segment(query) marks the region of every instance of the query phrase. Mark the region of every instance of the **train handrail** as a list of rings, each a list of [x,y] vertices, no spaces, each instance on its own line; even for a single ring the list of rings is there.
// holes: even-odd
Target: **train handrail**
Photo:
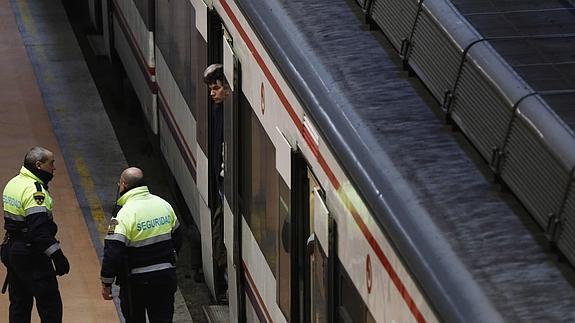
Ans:
[[[535,35],[513,36],[483,37],[485,38],[478,39],[472,42],[467,45],[462,53],[461,58],[459,65],[457,75],[453,87],[449,90],[447,90],[444,99],[442,103],[442,107],[446,112],[448,119],[452,112],[451,106],[453,99],[456,94],[462,73],[465,64],[468,60],[470,50],[477,44],[486,41],[490,42],[493,41],[509,40],[530,39],[544,39],[567,38],[571,38],[575,37],[575,34],[556,34],[554,35]]]
[[[446,113],[447,119],[450,119],[451,113],[451,107],[456,90],[460,80],[464,65],[467,60],[468,54],[471,49],[474,45],[484,41],[488,41],[488,38],[482,38],[474,41],[467,45],[462,53],[461,58],[459,65],[458,70],[454,84],[451,90],[446,90],[444,96],[442,104],[442,108]]]
[[[535,91],[525,95],[515,102],[512,108],[513,111],[512,116],[508,124],[503,142],[500,147],[495,147],[494,150],[499,152],[500,158],[496,165],[490,165],[493,166],[497,166],[492,168],[492,169],[496,175],[499,175],[501,170],[502,164],[504,161],[506,152],[505,151],[509,142],[509,139],[511,135],[513,125],[517,117],[519,111],[519,107],[522,102],[526,99],[532,96],[536,95],[540,96],[545,95],[559,95],[575,93],[575,90],[571,89],[566,89],[564,90],[557,90]],[[492,157],[492,161],[496,158]],[[553,155],[555,153],[551,152]]]
[[[550,183],[554,191],[563,193],[562,199],[545,205],[553,211],[547,218],[549,221],[546,230],[551,241],[555,241],[559,235],[563,221],[567,216],[567,203],[575,188],[575,151],[569,147],[573,141],[573,131],[564,125],[542,96],[568,93],[572,90],[552,90],[536,92],[516,71],[516,66],[510,66],[507,60],[497,53],[492,43],[498,41],[525,39],[573,38],[575,34],[532,35],[485,37],[477,33],[480,38],[469,42],[463,49],[456,76],[450,89],[445,90],[442,98],[434,94],[444,109],[448,121],[465,106],[453,105],[460,91],[460,83],[464,69],[469,64],[480,70],[474,73],[486,73],[480,76],[482,82],[489,87],[489,94],[500,95],[501,103],[495,106],[502,109],[511,107],[511,119],[507,119],[508,115],[500,117],[505,119],[506,128],[490,140],[496,145],[491,153],[491,159],[487,161],[497,178],[503,171],[506,149],[521,149],[521,147],[509,147],[514,125],[519,121],[520,105],[523,105],[524,114],[521,120],[531,124],[526,135],[541,140],[542,146],[539,151],[557,162],[561,183]],[[474,14],[463,15],[459,12],[453,17],[446,17],[445,10],[426,8],[427,13],[433,15],[438,14],[437,19],[445,30],[445,38],[453,43],[452,51],[456,53],[458,44],[463,44],[473,36],[473,32],[463,33],[450,29],[449,22],[458,15],[467,17]],[[423,10],[420,5],[409,37],[403,37],[399,54],[406,69],[410,63],[409,57],[416,25]],[[420,76],[429,88],[433,83],[437,89],[442,85],[439,74],[433,72],[428,75]],[[526,194],[536,194],[538,188],[523,183],[515,189]],[[514,166],[514,171],[518,171],[518,167],[524,171],[527,164],[534,161],[527,159]],[[487,42],[480,52],[471,51],[474,45]],[[523,100],[535,96],[539,98],[526,105]],[[383,31],[398,37],[398,33],[391,29]],[[411,12],[403,14],[403,19],[411,19]],[[555,10],[565,10],[572,13],[574,8],[552,9]],[[506,71],[502,74],[497,73],[497,68],[502,68]],[[544,171],[545,166],[537,165],[538,171]],[[432,5],[439,4],[440,1],[430,1]],[[436,50],[422,47],[421,51]],[[475,103],[480,105],[483,101],[481,98]],[[568,176],[565,187],[563,180]],[[470,142],[476,144],[475,140],[470,138]],[[489,64],[496,61],[495,67]],[[417,32],[426,32],[417,28]],[[470,92],[460,93],[464,96]],[[475,128],[468,131],[476,132]],[[486,158],[490,155],[487,151]]]
[[[552,243],[556,243],[561,235],[566,215],[565,212],[566,207],[570,191],[575,188],[575,164],[571,169],[568,183],[567,183],[563,197],[559,208],[557,213],[551,213],[549,216],[548,222],[545,230],[547,239]]]
[[[533,90],[516,72],[513,67],[508,65],[507,61],[499,55],[491,43],[497,41],[508,41],[524,39],[546,39],[569,38],[575,37],[574,33],[555,34],[506,36],[483,37],[469,42],[463,49],[455,78],[452,87],[444,92],[441,105],[446,114],[446,121],[451,121],[451,117],[455,113],[453,103],[458,95],[458,90],[464,67],[471,62],[476,67],[482,70],[488,62],[489,58],[473,55],[471,51],[476,44],[490,42],[485,49],[494,50],[493,59],[502,62],[502,66],[508,66],[509,74],[507,81],[515,79],[517,85],[522,85],[523,89],[519,91],[520,87],[514,88],[505,82],[505,77],[501,79],[492,79],[493,75],[489,72],[483,78],[505,99],[504,104],[511,107],[511,118],[505,131],[502,144],[494,147],[488,162],[496,177],[500,175],[505,157],[505,151],[508,145],[512,127],[517,118],[519,104],[526,98],[534,95]],[[573,160],[573,154],[568,152],[559,153],[558,149],[549,139],[545,139],[544,148],[551,157],[562,162],[565,167]],[[558,124],[562,123],[547,104],[540,100],[538,107],[548,110],[544,119],[549,121],[551,116]],[[453,42],[455,50],[464,38],[449,33],[444,35]],[[549,130],[549,125],[540,124],[536,127],[533,123],[536,132]],[[563,94],[565,90],[543,91],[541,95]],[[435,82],[431,80],[438,75],[431,74],[423,77],[430,82]],[[523,186],[517,189],[527,192],[534,188],[527,186]],[[512,98],[521,95],[514,103],[511,102]],[[431,8],[427,8],[428,13],[434,15]],[[400,56],[406,63],[406,58],[400,52]],[[441,18],[436,18],[439,23],[443,25]],[[544,126],[540,130],[538,126]],[[565,145],[560,143],[560,147]]]
[[[423,4],[426,0],[419,0],[418,5],[417,12],[412,25],[409,37],[409,39],[403,39],[401,45],[400,52],[399,54],[402,59],[404,68],[408,66],[409,55],[409,51],[411,46],[419,18],[423,9]]]
[[[513,125],[517,117],[517,113],[520,105],[524,100],[532,96],[540,94],[538,93],[540,92],[534,91],[523,96],[513,104],[512,109],[512,113],[511,118],[506,129],[505,135],[501,147],[494,147],[493,149],[492,156],[490,162],[490,166],[495,175],[495,176],[499,176],[504,158],[505,150],[507,146],[511,133]]]

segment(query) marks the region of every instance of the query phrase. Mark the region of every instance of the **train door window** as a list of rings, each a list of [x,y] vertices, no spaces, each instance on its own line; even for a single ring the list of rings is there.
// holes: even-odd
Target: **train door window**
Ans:
[[[192,70],[192,55],[193,53],[191,48],[192,32],[195,28],[195,13],[194,8],[189,0],[174,0],[170,1],[157,1],[157,32],[156,37],[157,43],[161,56],[168,68],[176,83],[177,87],[181,93],[187,105],[191,110],[195,105],[195,100],[192,100],[195,94],[194,78],[189,77]],[[174,109],[179,107],[170,107]]]
[[[203,80],[203,74],[204,68],[208,66],[207,47],[207,43],[198,29],[192,26],[191,54],[192,98],[195,104],[191,107],[191,111],[196,121],[196,139],[201,149],[206,153],[208,140],[207,129],[208,118],[207,114],[208,102],[208,90]],[[192,7],[194,24],[196,24],[195,18],[196,14],[195,9]]]
[[[221,131],[223,128],[223,109],[222,105],[214,103],[210,98],[206,109],[198,113],[198,131],[206,131],[207,138],[199,137],[198,135],[198,140],[203,150],[207,152],[209,164],[208,167],[209,171],[208,182],[208,205],[213,211],[217,210],[220,200],[218,182],[220,180],[218,171],[221,165],[222,155],[222,147],[221,140],[223,140]],[[210,11],[208,17],[208,66],[212,64],[222,64],[223,60],[223,51],[224,29],[221,20],[216,11]],[[205,85],[205,94],[209,93],[209,87]],[[202,139],[207,139],[207,142],[202,142]],[[207,144],[205,148],[202,144]],[[204,71],[201,69],[202,76]]]
[[[239,152],[240,156],[241,177],[239,185],[240,189],[239,208],[240,212],[244,217],[263,254],[274,276],[277,272],[277,245],[279,214],[279,175],[276,169],[275,147],[246,99],[242,94],[240,105],[240,130],[243,142],[243,149]]]
[[[291,299],[290,291],[291,287],[291,262],[290,258],[291,248],[291,230],[290,207],[290,202],[291,196],[290,191],[286,183],[280,178],[279,183],[279,212],[278,225],[279,229],[278,234],[279,247],[278,250],[277,283],[277,297],[279,306],[285,317],[289,318],[291,309],[290,305]]]
[[[309,226],[313,233],[313,251],[310,255],[310,289],[311,293],[310,302],[310,322],[328,322],[328,267],[328,259],[325,250],[328,246],[322,246],[318,238],[319,232],[315,232],[316,223],[323,216],[327,217],[327,210],[323,202],[321,187],[312,172],[308,168],[309,188]]]
[[[327,279],[328,267],[328,259],[316,242],[314,249],[311,261],[311,267],[313,278],[311,282],[311,287],[312,295],[311,302],[312,306],[311,315],[311,322],[328,322],[328,283]]]
[[[233,73],[225,73],[224,78],[229,85],[230,93],[226,97],[223,103],[224,110],[223,117],[224,147],[223,151],[224,173],[224,195],[233,213],[236,212],[237,203],[236,201],[237,183],[236,175],[237,171],[235,162],[237,159],[237,127],[239,95],[241,92],[241,66],[239,61],[235,55],[232,47],[233,41],[224,28],[224,71],[231,70]],[[229,70],[226,64],[230,64]]]
[[[346,323],[359,322],[365,322],[370,323],[376,321],[373,317],[350,278],[340,264],[339,268],[342,268],[339,277],[338,309],[337,310],[338,321]]]
[[[149,31],[154,31],[154,1],[150,0],[134,0],[134,3],[143,20],[144,23]]]
[[[161,2],[156,2],[156,24],[155,43],[159,50],[162,55],[167,55],[169,52],[170,32],[171,28],[170,22],[171,10],[170,2],[163,1]]]

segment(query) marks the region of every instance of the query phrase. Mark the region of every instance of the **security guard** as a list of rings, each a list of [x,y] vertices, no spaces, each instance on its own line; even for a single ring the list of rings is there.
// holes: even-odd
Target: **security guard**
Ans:
[[[24,164],[19,174],[8,182],[3,193],[5,239],[2,245],[2,262],[6,265],[8,273],[9,295],[10,300],[9,319],[10,323],[30,322],[33,299],[36,298],[36,306],[42,323],[62,322],[62,303],[58,287],[56,275],[60,276],[69,272],[69,264],[56,239],[57,227],[52,217],[53,201],[48,191],[48,184],[51,180],[55,169],[54,162],[54,153],[42,147],[34,147],[25,155]]]
[[[143,172],[139,168],[131,167],[122,172],[118,185],[119,198],[117,203],[121,208],[116,217],[111,219],[106,238],[101,273],[102,295],[105,300],[112,300],[111,286],[114,282],[120,286],[121,309],[127,323],[146,323],[146,311],[151,322],[171,322],[174,310],[174,294],[177,288],[175,268],[175,255],[181,246],[182,238],[178,220],[170,204],[158,196],[151,194],[145,185]]]

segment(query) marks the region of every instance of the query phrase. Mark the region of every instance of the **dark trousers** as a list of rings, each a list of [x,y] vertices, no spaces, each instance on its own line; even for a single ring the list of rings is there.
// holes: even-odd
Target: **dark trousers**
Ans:
[[[226,292],[228,288],[225,276],[227,269],[227,251],[224,242],[224,217],[222,204],[220,201],[220,204],[213,213],[212,226],[212,248],[214,268],[214,280],[216,299],[218,301],[224,300],[226,296]]]
[[[25,255],[20,255],[11,253],[9,257],[10,266],[9,283],[9,297],[10,301],[9,312],[9,323],[29,323],[31,320],[31,313],[34,297],[36,301],[36,306],[42,323],[62,323],[62,302],[55,273],[52,264],[51,259],[43,254]]]
[[[145,323],[147,313],[150,323],[171,323],[174,311],[174,297],[177,287],[177,282],[175,269],[169,269],[150,273],[133,275],[130,279],[129,284],[122,284],[120,290],[121,309],[127,323]]]

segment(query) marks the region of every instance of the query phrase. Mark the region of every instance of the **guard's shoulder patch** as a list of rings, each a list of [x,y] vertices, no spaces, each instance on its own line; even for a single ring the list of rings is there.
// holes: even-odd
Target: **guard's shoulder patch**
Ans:
[[[44,203],[45,199],[45,194],[42,192],[35,192],[33,195],[33,196],[35,200],[38,205],[42,205]]]
[[[110,221],[107,234],[114,234],[115,232],[115,228],[118,224],[118,223],[117,219],[113,218]]]

